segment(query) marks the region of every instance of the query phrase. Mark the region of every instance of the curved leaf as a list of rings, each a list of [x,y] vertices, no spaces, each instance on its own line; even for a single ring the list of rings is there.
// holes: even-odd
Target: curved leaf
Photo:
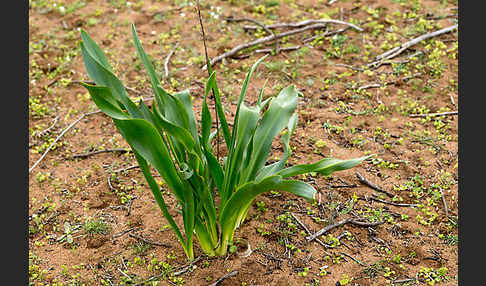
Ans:
[[[130,145],[132,149],[136,151],[156,169],[180,202],[183,202],[185,197],[184,194],[189,187],[183,184],[179,176],[173,161],[172,161],[168,151],[164,144],[160,135],[153,125],[143,119],[135,119],[121,120],[113,119],[116,125],[122,133],[123,136]]]
[[[331,158],[325,158],[315,163],[311,164],[303,164],[290,167],[282,170],[276,173],[276,175],[280,175],[285,178],[290,177],[301,174],[312,172],[316,172],[321,174],[325,176],[329,175],[336,171],[345,170],[355,166],[365,160],[371,157],[372,155],[346,160],[337,159]]]
[[[107,59],[106,56],[102,50],[86,32],[85,30],[81,29],[81,33],[82,41],[83,42],[85,47],[90,54],[105,68],[109,71],[113,73],[112,68]]]
[[[273,139],[288,125],[289,121],[292,116],[297,105],[297,92],[294,86],[292,85],[283,89],[276,98],[272,99],[268,108],[264,114],[258,127],[255,132],[255,137],[252,158],[245,174],[245,180],[248,181],[254,180],[258,171],[263,168],[270,152]]]
[[[227,241],[232,239],[236,226],[241,220],[249,204],[260,194],[273,190],[286,191],[302,197],[310,201],[314,200],[316,190],[310,185],[301,181],[285,180],[279,175],[276,175],[265,178],[259,182],[249,182],[238,188],[232,195],[220,213],[219,221],[221,225],[223,243],[227,243]]]
[[[99,86],[105,86],[111,89],[113,95],[122,103],[132,116],[137,118],[141,118],[142,116],[136,105],[128,98],[125,88],[121,82],[111,71],[107,69],[99,62],[93,56],[87,49],[83,43],[81,43],[81,47],[84,64],[90,78]]]
[[[111,117],[117,119],[128,119],[130,116],[118,107],[119,106],[110,89],[106,87],[102,86],[96,86],[83,83],[81,84],[87,89],[95,103],[102,112]]]
[[[216,82],[215,76],[215,72],[213,72],[210,76],[207,82],[206,86],[206,90],[208,93],[209,89],[213,89],[214,100],[215,98],[216,112],[218,117],[220,121],[222,131],[224,139],[228,149],[229,149],[231,140],[231,137],[228,124],[227,122],[221,102],[220,94],[219,89]]]

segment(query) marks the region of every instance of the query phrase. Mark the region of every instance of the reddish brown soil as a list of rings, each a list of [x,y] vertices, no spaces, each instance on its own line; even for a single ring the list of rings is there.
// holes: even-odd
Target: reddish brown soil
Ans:
[[[281,1],[279,5],[272,6],[273,1],[201,1],[209,54],[211,58],[237,45],[254,39],[255,35],[240,28],[247,23],[226,23],[221,19],[228,16],[253,18],[263,22],[292,22],[323,17],[323,12],[335,19],[353,22],[364,28],[363,32],[348,29],[340,34],[348,36],[341,50],[352,44],[360,50],[337,57],[325,57],[330,41],[305,47],[301,41],[313,35],[308,32],[289,37],[289,45],[302,45],[301,50],[269,56],[257,71],[248,90],[247,101],[253,103],[263,82],[269,78],[264,96],[272,96],[289,84],[293,84],[304,94],[299,100],[299,126],[291,141],[294,151],[290,164],[314,162],[325,157],[352,158],[370,154],[397,166],[384,166],[371,159],[352,169],[335,173],[332,177],[310,176],[304,179],[319,191],[319,201],[314,205],[286,193],[262,195],[254,202],[264,202],[266,211],[259,211],[256,203],[234,237],[248,239],[254,252],[248,258],[240,258],[233,254],[219,258],[201,258],[193,270],[168,278],[162,276],[163,268],[149,270],[152,259],[168,263],[176,272],[189,262],[157,206],[141,173],[136,168],[120,173],[107,184],[111,172],[137,164],[131,153],[102,153],[82,159],[70,159],[73,155],[101,149],[124,148],[128,146],[108,117],[100,113],[88,115],[63,136],[57,148],[53,149],[29,175],[29,277],[32,285],[132,285],[160,276],[159,285],[209,285],[230,271],[239,271],[236,275],[223,280],[220,285],[346,285],[345,278],[353,279],[347,285],[390,285],[393,280],[420,279],[395,285],[424,284],[428,282],[421,272],[447,270],[436,284],[457,286],[458,264],[457,235],[458,197],[457,150],[458,115],[434,117],[411,117],[410,114],[455,111],[458,103],[457,80],[457,31],[436,37],[414,46],[391,61],[403,61],[416,51],[423,51],[425,56],[405,65],[405,71],[395,76],[396,65],[384,64],[371,73],[354,71],[339,64],[361,67],[383,52],[382,44],[405,42],[424,33],[453,25],[457,19],[457,1],[341,0],[329,5],[324,1]],[[179,46],[169,64],[171,81],[163,78],[163,86],[172,91],[190,88],[198,117],[207,73],[200,70],[204,52],[196,10],[186,1],[122,1],[33,1],[29,13],[29,95],[50,110],[44,114],[38,105],[29,105],[29,165],[33,166],[53,139],[84,113],[97,110],[85,89],[75,83],[67,84],[66,79],[73,81],[88,80],[79,49],[80,34],[76,28],[84,28],[106,52],[120,79],[131,89],[130,96],[151,97],[149,84],[131,41],[130,23],[134,23],[147,52],[154,60],[157,71],[163,74],[164,60],[177,41]],[[347,231],[338,247],[327,249],[315,242],[306,243],[305,233],[294,220],[296,231],[285,236],[286,225],[276,218],[287,212],[294,213],[313,233],[333,222],[353,216],[364,217],[375,210],[386,223],[370,228],[347,224],[327,232],[335,238]],[[249,58],[237,60],[230,59],[215,68],[230,122],[245,74],[260,55],[253,54]],[[424,207],[401,207],[369,200],[373,194],[386,201],[392,200],[361,183],[356,176],[356,171],[386,191],[402,198],[398,203],[420,204]],[[437,76],[427,64],[438,42],[445,44],[445,54],[438,57],[443,72]],[[108,227],[106,231],[91,234],[81,225],[90,220],[103,220]],[[165,198],[177,223],[182,223],[182,217],[177,211],[175,198],[168,193]],[[78,229],[72,234],[73,243],[58,239],[63,235],[65,222]],[[344,210],[354,194],[358,199],[349,213],[336,215],[335,205]],[[371,88],[358,92],[357,87],[373,83],[394,81],[383,88]],[[277,138],[270,159],[278,159],[283,151]],[[420,18],[428,19],[426,31],[406,34],[414,27],[420,29]],[[367,24],[373,21],[385,26],[378,32]],[[67,11],[81,3],[87,4],[63,16],[61,6]],[[449,217],[445,213],[445,208],[439,190],[443,191]],[[410,186],[417,175],[424,183]],[[286,68],[272,68],[270,64],[279,62]],[[402,79],[418,72],[422,73],[407,81]],[[265,7],[265,13],[255,12],[256,7]],[[122,196],[134,198],[123,204]],[[203,254],[195,243],[196,256]],[[328,274],[320,276],[322,266]],[[342,27],[333,24],[330,31]],[[141,238],[154,243],[145,245]],[[294,252],[286,244],[296,246]],[[219,20],[210,16],[219,13]],[[39,153],[34,150],[44,145]]]

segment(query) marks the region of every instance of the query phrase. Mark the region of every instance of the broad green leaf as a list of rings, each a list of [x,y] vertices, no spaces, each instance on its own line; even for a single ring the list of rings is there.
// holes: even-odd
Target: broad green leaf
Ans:
[[[263,168],[271,149],[271,145],[274,138],[277,135],[287,126],[292,115],[297,105],[297,92],[294,86],[292,85],[283,89],[276,98],[272,99],[268,108],[264,114],[258,127],[255,132],[255,137],[252,158],[244,176],[245,180],[248,181],[255,179],[257,172]]]
[[[166,204],[161,192],[157,183],[151,174],[150,169],[145,159],[141,156],[134,149],[134,153],[140,168],[142,171],[146,180],[148,183],[154,197],[165,218],[166,218],[173,230],[175,231],[176,235],[183,247],[187,254],[185,240],[179,228],[175,222],[173,218],[168,211]]]
[[[99,86],[105,86],[111,89],[112,94],[120,101],[121,101],[132,117],[141,118],[142,116],[136,105],[128,98],[125,88],[119,79],[115,75],[96,60],[93,57],[85,47],[84,43],[81,43],[81,47],[83,59],[88,74],[93,81]]]
[[[223,170],[216,157],[208,150],[204,149],[204,153],[208,164],[208,168],[212,178],[213,178],[217,189],[220,190],[222,189],[222,186],[224,178],[224,174]]]
[[[217,85],[215,77],[215,73],[213,72],[210,76],[207,82],[206,88],[208,91],[208,88],[213,90],[214,98],[215,99],[216,111],[218,118],[219,118],[221,127],[227,148],[229,149],[231,141],[231,137],[228,124],[227,122],[221,102],[220,94],[219,89]]]
[[[232,195],[220,213],[219,221],[221,225],[223,233],[223,241],[231,240],[237,224],[241,219],[245,210],[259,194],[273,190],[290,192],[294,194],[302,197],[310,201],[314,200],[316,190],[310,185],[300,181],[288,180],[284,180],[280,175],[275,175],[266,178],[259,182],[249,182],[239,187]]]
[[[336,171],[345,170],[353,167],[365,160],[371,157],[372,155],[346,160],[337,159],[331,158],[326,158],[312,164],[303,164],[290,167],[282,170],[276,173],[276,175],[280,175],[285,178],[307,173],[312,172],[316,172],[321,174],[327,176],[331,174]]]
[[[284,150],[282,157],[279,161],[267,166],[263,167],[257,174],[256,181],[260,180],[267,176],[273,175],[285,167],[285,165],[292,152],[289,144],[290,142],[290,137],[294,132],[296,128],[298,120],[298,114],[294,113],[291,117],[288,124],[286,132],[281,136],[282,141]]]
[[[118,103],[111,92],[109,88],[102,86],[96,86],[83,83],[81,84],[87,89],[91,96],[93,100],[100,110],[110,117],[117,119],[128,119],[130,116],[118,107]]]
[[[207,84],[202,105],[201,124],[201,136],[202,140],[201,140],[204,147],[204,148],[208,148],[209,142],[210,131],[212,126],[212,118],[207,103],[207,97],[210,90],[209,84]]]
[[[108,61],[105,54],[104,53],[101,49],[87,33],[82,28],[81,33],[82,41],[84,45],[87,50],[94,58],[96,60],[105,68],[109,71],[113,73],[112,68]]]
[[[170,122],[161,114],[156,109],[154,113],[156,122],[170,135],[174,138],[179,142],[183,144],[186,149],[195,153],[200,150],[195,150],[196,144],[188,130],[181,127]]]
[[[164,144],[160,135],[153,125],[143,119],[136,119],[120,120],[114,119],[116,126],[122,131],[122,135],[132,148],[132,149],[136,151],[156,169],[167,184],[174,193],[179,201],[183,203],[184,201],[187,186],[184,186],[180,178],[173,161],[172,161],[168,151]]]
[[[189,91],[190,90],[185,90],[175,94],[174,93],[174,97],[178,98],[181,102],[183,105],[185,109],[185,114],[187,114],[188,126],[191,133],[196,144],[199,145],[197,126],[194,116],[192,101]]]
[[[252,75],[258,66],[268,55],[265,55],[256,61],[251,68],[247,75],[243,84],[241,92],[239,98],[235,115],[235,120],[233,124],[233,128],[231,138],[231,143],[229,153],[229,155],[227,156],[231,157],[231,154],[233,150],[236,138],[235,136],[236,136],[238,128],[239,113],[240,111],[241,105],[246,95],[246,92]]]
[[[196,216],[195,227],[196,236],[197,236],[199,243],[204,253],[211,257],[215,255],[214,249],[213,248],[215,244],[215,243],[211,238],[209,232],[206,225],[199,216]]]
[[[224,179],[223,188],[220,192],[221,198],[221,206],[222,208],[233,191],[239,175],[241,171],[247,167],[242,164],[245,160],[244,156],[249,144],[250,140],[254,133],[259,119],[260,109],[257,107],[248,107],[243,103],[240,107],[239,120],[237,120],[238,127],[238,131],[236,135],[235,147],[229,159],[229,162],[225,171],[226,175]]]
[[[136,49],[137,53],[145,68],[148,74],[152,88],[156,97],[160,99],[165,106],[166,98],[166,94],[160,86],[160,82],[158,78],[154,68],[149,58],[146,54],[144,49],[137,35],[134,25],[132,23],[131,27],[132,31],[132,35]],[[165,115],[165,109],[163,109],[161,114]]]

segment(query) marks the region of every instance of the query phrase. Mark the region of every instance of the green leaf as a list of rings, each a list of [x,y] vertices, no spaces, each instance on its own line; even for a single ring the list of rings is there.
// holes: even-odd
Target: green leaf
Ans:
[[[117,99],[117,100],[121,101],[132,117],[141,118],[142,116],[136,105],[128,98],[125,88],[121,82],[111,71],[107,69],[94,58],[85,47],[84,43],[81,43],[81,47],[83,59],[88,74],[93,81],[99,86],[104,86],[110,88],[112,93]]]
[[[104,53],[101,49],[87,33],[82,28],[81,33],[81,35],[83,43],[88,52],[92,55],[94,59],[98,61],[104,68],[113,73],[112,68],[107,59]]]
[[[198,146],[199,144],[198,133],[196,123],[194,116],[192,101],[189,91],[190,90],[185,90],[175,94],[174,93],[174,97],[178,98],[181,102],[185,110],[185,114],[187,114],[187,120],[190,133],[191,132],[193,139]]]
[[[189,131],[179,126],[174,124],[169,121],[161,114],[156,110],[154,113],[156,122],[169,134],[175,139],[179,142],[183,144],[186,149],[195,153],[200,150],[196,150],[196,143],[192,137]]]
[[[248,205],[260,194],[273,190],[282,191],[286,191],[302,197],[310,201],[314,200],[316,190],[310,185],[301,181],[285,180],[279,175],[275,175],[266,178],[258,182],[249,182],[239,187],[232,195],[223,209],[221,210],[219,220],[223,234],[223,242],[226,242],[232,239],[236,226],[241,220]]]
[[[166,98],[167,94],[164,89],[160,87],[160,82],[158,78],[154,68],[149,58],[146,54],[144,49],[137,35],[134,24],[132,24],[131,27],[132,31],[132,35],[136,49],[137,53],[145,68],[148,74],[152,88],[156,97],[160,99],[165,106]],[[161,113],[165,115],[165,109],[163,109]]]
[[[209,150],[205,149],[204,148],[204,153],[208,163],[208,168],[212,178],[213,178],[217,189],[220,190],[222,189],[222,186],[224,178],[224,173],[222,168],[217,159]]]
[[[176,196],[176,197],[180,202],[184,202],[186,187],[182,182],[179,176],[173,161],[172,161],[168,151],[164,144],[160,135],[153,125],[143,119],[136,119],[120,120],[114,119],[115,124],[119,129],[126,141],[129,143],[133,150],[137,151],[142,157],[155,167],[161,176]]]
[[[228,124],[227,122],[221,102],[220,94],[219,89],[217,85],[215,77],[215,73],[213,72],[210,76],[207,82],[206,89],[207,93],[209,89],[212,89],[214,95],[217,115],[220,121],[220,123],[223,134],[224,139],[228,149],[229,149],[231,140],[231,137]]]
[[[311,172],[316,172],[321,174],[327,176],[331,174],[336,171],[345,170],[353,167],[365,160],[371,157],[372,155],[346,160],[337,159],[331,158],[325,158],[315,163],[311,164],[303,164],[290,167],[282,170],[276,173],[276,175],[280,175],[285,178]]]
[[[204,148],[208,148],[209,144],[209,138],[211,130],[212,124],[212,118],[207,103],[207,96],[210,90],[208,83],[205,92],[202,106],[201,123],[201,140],[204,147]]]
[[[295,131],[297,125],[298,119],[298,114],[294,113],[291,117],[287,126],[287,130],[281,137],[283,144],[284,151],[283,155],[279,161],[267,166],[263,167],[257,174],[256,180],[258,181],[267,176],[273,175],[284,168],[286,163],[292,152],[289,144],[290,142],[290,137]]]
[[[119,106],[110,89],[106,87],[102,86],[96,86],[83,83],[81,84],[87,89],[91,96],[93,100],[100,110],[110,117],[117,119],[128,119],[130,116],[117,106]]]
[[[134,151],[135,156],[139,165],[139,166],[143,173],[145,178],[149,185],[153,195],[163,214],[176,234],[176,235],[189,258],[190,254],[187,251],[186,244],[181,232],[179,228],[175,222],[173,218],[168,211],[165,201],[159,188],[157,183],[153,177],[146,161],[143,157],[138,154],[138,152]]]
[[[255,137],[252,158],[245,174],[245,180],[248,181],[254,180],[258,171],[264,166],[270,151],[273,139],[287,126],[297,105],[297,92],[294,86],[292,85],[283,89],[276,98],[272,99],[268,108],[264,114],[258,127],[255,132]]]
[[[239,98],[235,115],[235,121],[233,124],[233,128],[231,138],[231,142],[230,149],[228,157],[231,157],[231,154],[233,150],[236,138],[235,136],[236,136],[238,128],[239,113],[240,111],[241,105],[246,95],[247,87],[248,89],[249,82],[253,73],[261,62],[269,55],[265,55],[256,61],[248,73],[243,84],[241,92]]]
[[[225,171],[226,175],[224,179],[223,187],[220,191],[221,199],[221,207],[223,207],[233,191],[239,175],[241,171],[248,167],[241,163],[245,161],[244,155],[250,156],[245,152],[248,149],[249,143],[255,131],[259,119],[260,109],[257,107],[248,107],[243,103],[240,108],[239,119],[237,121],[238,127],[238,132],[236,135],[235,147],[226,165]]]
[[[257,101],[257,106],[261,105],[264,89],[268,81],[268,78],[267,78],[264,83],[260,90]]]

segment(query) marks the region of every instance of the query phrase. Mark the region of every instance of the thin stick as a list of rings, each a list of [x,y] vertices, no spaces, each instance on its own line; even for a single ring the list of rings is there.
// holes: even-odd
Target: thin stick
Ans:
[[[397,283],[405,283],[417,280],[416,278],[407,278],[409,279],[404,279],[392,281],[392,285],[396,284]]]
[[[132,278],[121,270],[120,268],[117,268],[119,272],[120,272],[125,276],[130,279],[131,282],[132,280]]]
[[[378,83],[370,84],[363,86],[357,88],[357,91],[364,90],[362,89],[375,88],[384,87],[388,85],[400,83],[398,82],[403,81],[407,81],[415,77],[422,75],[422,73],[416,73],[412,75],[405,77],[401,79],[394,80],[389,82],[386,82],[382,84]]]
[[[169,71],[168,66],[170,59],[175,52],[178,46],[179,46],[179,42],[177,42],[174,46],[174,47],[169,53],[165,60],[164,65],[165,77],[167,78],[169,75]]]
[[[220,277],[217,281],[212,284],[208,285],[211,286],[215,286],[217,285],[222,281],[227,278],[237,275],[238,271],[236,270],[234,271],[233,271],[224,275],[225,276]]]
[[[113,173],[118,173],[124,171],[131,170],[129,169],[139,168],[139,165],[133,165],[126,168],[123,168],[113,171]]]
[[[71,158],[73,159],[80,158],[85,158],[94,155],[104,153],[115,152],[124,153],[128,152],[132,152],[133,151],[129,149],[119,148],[115,148],[113,149],[107,149],[99,150],[82,154],[77,154],[72,156]]]
[[[458,115],[458,111],[454,111],[450,112],[435,113],[423,114],[412,114],[408,116],[412,117],[431,117],[447,115]]]
[[[250,57],[253,53],[271,53],[272,51],[272,49],[266,48],[264,49],[258,49],[254,51],[247,54],[239,55],[231,57],[234,59],[242,59]],[[297,50],[301,48],[301,46],[291,46],[293,47],[288,47],[280,48],[280,52],[286,51],[290,51]]]
[[[184,273],[185,273],[193,268],[194,264],[201,260],[203,257],[204,256],[199,256],[196,258],[188,264],[184,266],[174,269],[173,275],[176,276],[180,275]]]
[[[346,27],[344,27],[344,28],[332,31],[327,31],[323,34],[319,35],[315,35],[309,38],[304,39],[303,42],[304,44],[314,40],[315,39],[319,37],[326,37],[334,35],[345,31],[351,27],[348,26]]]
[[[365,71],[362,68],[356,67],[350,65],[337,63],[338,64],[334,64],[334,66],[343,67],[344,67],[354,70],[359,71],[363,72],[361,71]]]
[[[352,218],[348,218],[340,221],[334,224],[326,226],[314,234],[306,237],[307,241],[311,241],[315,239],[319,236],[327,232],[332,229],[348,223],[351,223],[358,226],[365,227],[376,226],[384,223],[384,221],[372,222],[365,222],[357,220]]]
[[[284,47],[279,49],[279,51],[290,51],[297,50],[301,48],[301,46],[294,46],[290,47]],[[269,53],[273,50],[272,49],[267,49],[269,48],[265,49],[258,49],[253,52],[255,53]]]
[[[82,114],[79,118],[72,123],[65,129],[61,132],[59,136],[51,143],[43,154],[34,164],[29,170],[29,173],[42,161],[47,154],[52,148],[62,137],[62,136],[74,126],[86,116],[96,113],[98,113],[98,111],[96,111],[94,112],[86,113]]]
[[[261,27],[268,33],[271,35],[275,36],[275,33],[265,25],[261,23],[260,22],[250,18],[234,18],[230,17],[232,18],[225,18],[226,21],[240,22],[245,21],[251,22]],[[277,38],[275,41],[275,54],[278,54],[280,50],[279,46],[279,42]]]
[[[330,19],[312,19],[294,23],[278,23],[266,26],[270,29],[285,28],[298,28],[304,26],[306,26],[312,24],[327,24],[329,23],[346,25],[351,27],[359,31],[363,31],[364,30],[360,27],[351,23],[338,20]],[[245,26],[244,29],[256,29],[259,27],[251,26]]]
[[[394,196],[394,195],[384,190],[378,186],[369,181],[360,174],[361,173],[356,172],[356,175],[360,182],[379,192],[386,194],[388,197],[393,198]]]
[[[240,51],[256,45],[272,41],[288,36],[304,32],[309,30],[326,28],[326,24],[313,24],[315,25],[306,26],[302,28],[292,30],[282,33],[278,34],[274,36],[273,35],[265,37],[243,44],[239,45],[235,47],[229,51],[218,56],[213,58],[210,63],[213,67],[214,64],[219,62],[225,58],[234,56]],[[206,66],[202,66],[202,70],[206,70]]]
[[[344,255],[350,258],[354,261],[360,265],[364,267],[365,267],[367,266],[355,258],[348,254],[343,252],[340,252],[340,254]]]
[[[151,240],[146,239],[140,236],[136,235],[132,233],[129,233],[129,236],[136,239],[144,242],[145,243],[158,246],[167,247],[171,247],[171,245],[167,244],[160,243],[151,241]]]
[[[37,137],[39,137],[43,135],[48,133],[56,124],[58,120],[59,116],[56,116],[53,121],[54,121],[48,128],[44,130],[37,133],[36,134]]]
[[[112,238],[112,239],[120,237],[129,232],[133,231],[137,229],[142,229],[139,227],[132,227],[132,228],[125,230],[119,233],[113,235]]]
[[[390,50],[384,53],[379,55],[375,58],[375,62],[368,64],[370,67],[370,65],[374,65],[384,60],[393,58],[401,53],[405,50],[412,46],[413,46],[424,40],[450,32],[454,30],[458,27],[458,23],[454,25],[437,31],[432,32],[422,35],[402,44],[401,45]]]
[[[347,223],[351,221],[351,219],[349,218],[340,221],[336,223],[325,227],[312,235],[306,237],[307,241],[311,241],[315,239],[319,236],[334,228],[338,227]]]
[[[306,231],[308,235],[312,235],[312,232],[308,229],[306,225],[301,222],[291,211],[290,213],[291,215],[302,228]],[[319,242],[318,243],[326,248],[327,248],[331,247],[320,240],[321,239],[316,238],[315,241]],[[331,255],[328,252],[324,250],[324,251],[327,255]]]
[[[446,213],[446,217],[449,217],[449,212],[447,204],[445,198],[443,191],[441,187],[439,187],[439,189],[441,193],[441,198],[444,205],[445,213]]]
[[[375,69],[385,64],[401,64],[410,62],[412,58],[416,56],[425,53],[422,51],[418,51],[414,53],[406,56],[406,59],[401,61],[397,61],[385,60],[374,62],[373,67],[373,69]],[[372,65],[370,64],[366,65],[369,67]]]
[[[398,203],[382,200],[376,197],[373,196],[369,198],[369,199],[386,204],[395,206],[400,207],[416,207],[419,205],[417,204],[412,204],[402,203]]]
[[[207,50],[206,39],[201,13],[200,4],[199,0],[197,0],[197,4],[198,16],[202,33],[203,42],[205,53],[206,60],[206,64],[205,67],[206,67],[208,71],[208,75],[210,76],[210,71],[208,66],[213,65],[212,61],[210,62]],[[214,88],[211,89],[213,96],[214,100],[215,112],[215,116],[217,132],[216,136],[217,150],[217,159],[219,163],[220,153],[220,144],[219,140],[220,136],[219,126],[218,113],[216,106],[217,106]]]
[[[375,88],[383,87],[382,86],[382,84],[376,83],[372,83],[374,84],[369,84],[362,86],[358,87],[357,91],[360,91],[364,89]]]

